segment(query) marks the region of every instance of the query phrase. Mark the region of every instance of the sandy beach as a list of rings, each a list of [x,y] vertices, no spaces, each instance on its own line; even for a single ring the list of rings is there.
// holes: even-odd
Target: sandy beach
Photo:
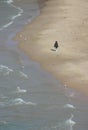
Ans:
[[[44,69],[50,73],[55,76],[55,78],[59,80],[65,85],[69,87],[71,87],[77,90],[78,91],[82,92],[87,95],[88,95],[88,48],[88,2],[85,0],[84,1],[78,0],[47,0],[44,7],[41,11],[40,15],[36,18],[29,24],[24,27],[22,31],[17,34],[15,40],[19,41],[19,48],[28,55],[30,59],[34,60],[39,63],[42,67]],[[59,48],[55,52],[53,45],[56,40],[57,40],[59,44]]]

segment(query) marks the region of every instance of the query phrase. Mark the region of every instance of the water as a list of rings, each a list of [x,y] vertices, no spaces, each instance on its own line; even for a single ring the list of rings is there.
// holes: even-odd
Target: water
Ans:
[[[65,86],[62,86],[62,85],[59,81],[55,80],[53,76],[52,76],[48,73],[42,70],[38,63],[35,62],[28,59],[28,57],[17,48],[17,42],[13,41],[12,39],[16,34],[23,26],[24,25],[31,21],[40,13],[39,6],[36,0],[18,0],[14,0],[14,2],[10,0],[6,1],[4,0],[0,0],[0,130],[87,130],[88,128],[88,99],[81,94],[71,89],[69,89]]]

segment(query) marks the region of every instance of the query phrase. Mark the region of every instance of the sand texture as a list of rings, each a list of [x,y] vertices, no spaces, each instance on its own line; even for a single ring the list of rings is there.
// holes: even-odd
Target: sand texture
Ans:
[[[27,54],[31,59],[36,61],[40,63],[40,64],[43,68],[51,73],[65,85],[76,89],[88,95],[88,1],[86,0],[49,0],[45,3],[45,7],[41,10],[41,14],[34,20],[31,23],[24,27],[22,31],[17,34],[16,38],[19,42],[19,48]],[[53,46],[54,42],[57,40],[59,44],[59,47],[56,52]]]

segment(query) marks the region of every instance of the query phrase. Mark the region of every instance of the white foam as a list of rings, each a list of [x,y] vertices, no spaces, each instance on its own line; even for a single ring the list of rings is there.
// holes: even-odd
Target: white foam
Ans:
[[[21,16],[22,12],[23,14],[23,9],[22,9],[19,7],[12,4],[11,5],[11,6],[18,10],[19,10],[18,14],[14,16],[12,16],[12,20],[13,20],[18,17]]]
[[[18,14],[14,16],[13,15],[11,19],[13,20],[22,15],[20,14]]]
[[[13,70],[6,66],[2,65],[0,65],[0,70],[1,74],[3,74],[5,76],[9,75],[11,71],[12,73],[13,71]]]
[[[14,0],[8,0],[3,2],[7,2],[5,3],[9,4],[14,8],[18,10],[18,14],[15,15],[10,18],[10,22],[4,25],[0,28],[0,30],[2,30],[8,27],[12,24],[13,24],[14,20],[18,17],[22,15],[23,11],[23,9],[19,8],[21,7],[15,6],[13,3],[12,5],[13,1]]]
[[[38,104],[31,102],[25,102],[25,104],[29,105],[33,105],[34,106]]]
[[[63,107],[66,108],[70,108],[75,109],[75,106],[74,106],[70,104],[67,104]]]
[[[22,99],[21,98],[17,98],[11,101],[10,102],[11,105],[20,105],[24,104],[29,105],[33,105],[33,106],[38,104],[31,102],[26,102]]]
[[[77,123],[71,119],[75,116],[72,114],[71,113],[71,117],[67,120],[65,122],[66,126],[66,130],[73,130],[73,126]]]
[[[54,126],[51,127],[52,130],[73,130],[73,126],[77,123],[76,122],[72,120],[74,116],[75,115],[71,114],[71,117],[64,122],[65,121],[60,122]]]
[[[4,25],[2,25],[4,26],[0,28],[0,30],[4,30],[2,29],[9,27],[12,23],[13,25],[13,21],[12,21],[8,23]]]
[[[19,8],[21,7],[16,6],[13,4],[11,4],[12,7],[18,10],[19,10],[18,14],[11,17],[11,20],[13,20],[22,15],[23,11],[23,9]]]
[[[21,71],[19,71],[21,77],[26,78],[24,79],[28,79],[28,78],[27,74],[26,74]]]
[[[5,2],[9,4],[13,3],[13,0],[8,0]]]
[[[17,93],[26,93],[27,91],[28,90],[22,89],[18,86],[16,90]]]
[[[12,100],[12,103],[16,105],[19,104],[24,104],[25,103],[23,99],[19,98],[15,98],[17,99]]]
[[[9,26],[14,22],[12,21],[7,24],[3,26],[3,28],[7,28]]]

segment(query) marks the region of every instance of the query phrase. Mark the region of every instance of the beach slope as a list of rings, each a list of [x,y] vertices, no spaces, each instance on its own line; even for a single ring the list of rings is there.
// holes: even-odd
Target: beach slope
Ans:
[[[31,23],[24,27],[22,31],[18,33],[15,39],[20,42],[19,43],[19,48],[27,54],[31,59],[36,61],[40,63],[43,68],[51,73],[65,85],[76,89],[79,91],[83,92],[88,95],[88,44],[88,2],[85,0],[84,1],[78,0],[49,0],[45,3],[45,7],[41,10],[41,14],[34,20]],[[54,43],[57,40],[59,44],[59,48],[55,52]]]

